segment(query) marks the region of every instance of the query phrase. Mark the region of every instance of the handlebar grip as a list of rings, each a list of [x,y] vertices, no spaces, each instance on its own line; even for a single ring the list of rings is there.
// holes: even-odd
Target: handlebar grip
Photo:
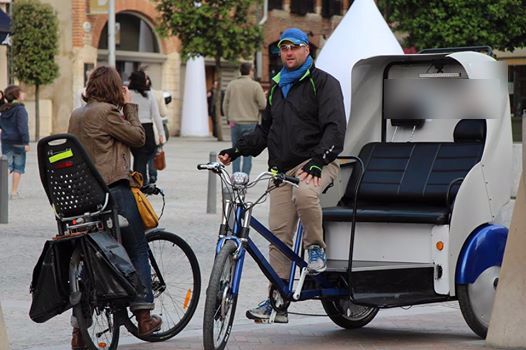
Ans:
[[[198,170],[208,170],[208,165],[206,164],[198,164],[197,167]]]
[[[300,179],[296,177],[292,176],[286,176],[285,174],[284,178],[285,180],[294,184],[297,185],[300,183]]]

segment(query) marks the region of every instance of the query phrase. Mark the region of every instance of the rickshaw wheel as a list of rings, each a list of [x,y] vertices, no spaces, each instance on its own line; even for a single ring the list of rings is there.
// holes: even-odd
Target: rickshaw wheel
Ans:
[[[360,328],[366,325],[374,319],[379,309],[375,307],[356,305],[348,298],[342,298],[340,299],[323,299],[321,300],[323,308],[329,317],[334,323],[343,328],[348,329]]]
[[[466,322],[473,331],[482,338],[486,337],[488,329],[499,276],[500,270],[500,266],[492,266],[481,273],[474,283],[459,285],[456,286],[456,291],[461,311]]]

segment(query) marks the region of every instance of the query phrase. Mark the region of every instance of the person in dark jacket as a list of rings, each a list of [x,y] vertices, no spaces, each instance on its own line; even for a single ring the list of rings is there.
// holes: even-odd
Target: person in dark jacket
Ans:
[[[339,167],[335,160],[338,154],[342,151],[346,126],[343,98],[339,82],[329,74],[315,67],[312,59],[309,55],[309,42],[306,34],[298,28],[289,28],[282,33],[278,44],[283,65],[282,69],[273,79],[273,85],[269,91],[267,105],[262,117],[261,124],[256,127],[255,131],[242,137],[233,148],[222,150],[219,154],[219,160],[226,165],[241,155],[257,156],[267,147],[269,156],[268,163],[270,169],[299,177],[300,183],[296,189],[286,184],[270,192],[269,225],[275,236],[291,247],[298,217],[302,223],[305,231],[304,246],[308,251],[308,271],[312,274],[323,272],[326,268],[325,244],[323,240],[322,221],[322,213],[319,197],[337,176]],[[288,280],[291,261],[271,244],[269,250],[270,263],[281,279]],[[269,300],[264,300],[258,307],[247,311],[247,317],[259,321],[269,320],[272,310]],[[280,311],[275,315],[274,322],[283,323],[289,322],[287,311]]]
[[[28,115],[23,102],[25,98],[25,94],[19,86],[11,85],[4,90],[5,103],[0,106],[1,152],[7,157],[9,170],[12,175],[12,185],[10,199],[15,199],[20,198],[18,190],[22,174],[25,174],[26,154],[30,149],[29,144]]]

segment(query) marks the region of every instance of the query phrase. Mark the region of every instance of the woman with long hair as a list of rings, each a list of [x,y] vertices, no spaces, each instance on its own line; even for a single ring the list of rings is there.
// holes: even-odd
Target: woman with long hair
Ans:
[[[143,223],[137,208],[135,200],[130,187],[132,180],[130,176],[130,147],[141,147],[145,141],[145,133],[138,117],[138,109],[136,104],[131,103],[130,93],[127,88],[123,86],[120,76],[114,68],[103,66],[95,69],[91,74],[83,98],[87,105],[73,110],[69,123],[69,132],[77,136],[91,158],[110,190],[112,198],[118,208],[118,213],[127,219],[129,225],[121,229],[122,242],[127,251],[146,290],[146,295],[138,295],[129,308],[134,314],[138,322],[140,336],[147,336],[160,328],[162,322],[160,317],[149,314],[154,306],[153,300],[151,273],[148,257],[148,248]],[[73,319],[73,327],[72,349],[85,349],[85,344]]]
[[[29,142],[28,114],[23,102],[25,98],[25,94],[18,85],[12,85],[7,87],[2,95],[2,99],[0,102],[0,119],[1,141],[1,153],[7,157],[9,170],[12,175],[12,185],[10,199],[14,199],[21,198],[18,189],[22,175],[25,173],[26,158],[26,154],[30,149]]]
[[[132,152],[134,157],[133,169],[141,173],[145,184],[149,183],[147,168],[148,161],[154,158],[157,146],[153,127],[154,123],[159,135],[160,144],[164,143],[165,138],[163,125],[159,110],[155,96],[151,93],[147,75],[144,71],[135,71],[130,75],[128,89],[129,87],[132,102],[138,105],[138,109],[139,119],[145,131],[146,139],[145,143],[142,147],[136,148],[132,148]]]

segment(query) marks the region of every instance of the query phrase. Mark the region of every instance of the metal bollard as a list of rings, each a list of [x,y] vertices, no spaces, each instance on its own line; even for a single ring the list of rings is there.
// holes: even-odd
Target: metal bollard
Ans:
[[[214,214],[218,211],[216,209],[217,195],[217,178],[216,180],[217,175],[210,171],[209,170],[208,182],[207,205],[207,214]],[[210,162],[214,162],[217,161],[217,154],[214,152],[210,152],[209,159]]]
[[[7,157],[3,155],[0,158],[0,224],[7,224],[8,222],[8,164]]]

